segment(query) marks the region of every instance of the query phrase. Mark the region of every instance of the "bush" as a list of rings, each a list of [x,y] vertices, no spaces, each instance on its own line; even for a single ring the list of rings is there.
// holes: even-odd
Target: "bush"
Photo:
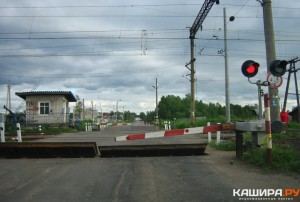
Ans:
[[[75,121],[75,126],[78,131],[85,131],[86,123],[90,123],[93,121],[89,120],[81,120],[79,121]]]
[[[191,127],[191,123],[189,122],[176,122],[176,128],[178,129],[182,129]]]
[[[300,123],[295,122],[291,121],[293,122],[289,122],[288,125],[289,128],[300,129]]]

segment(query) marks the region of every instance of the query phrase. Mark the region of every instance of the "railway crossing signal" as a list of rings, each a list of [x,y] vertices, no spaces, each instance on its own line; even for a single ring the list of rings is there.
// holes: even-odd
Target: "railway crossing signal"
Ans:
[[[286,71],[286,67],[288,63],[288,62],[284,60],[274,60],[270,65],[270,71],[274,76],[279,77],[284,75]]]
[[[269,69],[271,73],[274,77],[280,77],[284,75],[286,71],[286,67],[289,62],[288,62],[285,60],[275,60],[270,64]],[[252,60],[248,60],[244,62],[241,67],[241,70],[244,76],[250,78],[250,77],[254,77],[258,72],[258,67],[259,69],[260,64]]]
[[[259,66],[260,66],[260,64],[252,60],[249,60],[245,61],[242,65],[241,70],[244,76],[249,77],[247,78],[253,77],[257,74]]]

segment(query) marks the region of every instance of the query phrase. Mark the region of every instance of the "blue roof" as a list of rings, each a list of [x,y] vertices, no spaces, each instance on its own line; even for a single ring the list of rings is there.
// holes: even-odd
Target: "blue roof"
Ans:
[[[15,94],[20,97],[24,99],[25,101],[27,96],[40,95],[61,95],[65,96],[68,101],[71,102],[77,102],[77,100],[71,91],[31,91],[29,92],[16,92]]]

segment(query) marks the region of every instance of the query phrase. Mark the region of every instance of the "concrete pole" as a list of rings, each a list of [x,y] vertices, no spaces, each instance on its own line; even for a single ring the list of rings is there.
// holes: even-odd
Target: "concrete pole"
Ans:
[[[156,89],[155,87],[156,91],[156,119],[158,123],[158,81],[156,77]]]
[[[118,123],[118,105],[119,101],[120,101],[122,100],[117,100],[116,107],[116,123]]]
[[[226,8],[223,8],[224,18],[224,40],[225,58],[225,88],[226,106],[226,121],[227,123],[231,122],[230,115],[230,104],[229,81],[228,61],[228,56],[227,39],[227,31],[226,14]]]
[[[191,82],[190,80],[191,84],[191,125],[194,126],[195,126],[195,69],[194,48],[195,46],[194,41],[194,37],[192,37],[190,38],[191,48]]]
[[[265,43],[266,47],[266,56],[268,69],[268,73],[270,72],[269,67],[272,61],[276,60],[276,53],[275,46],[274,33],[273,22],[272,11],[271,0],[263,0],[262,3],[263,8],[264,24]],[[270,105],[271,121],[280,121],[280,115],[279,117],[280,111],[279,96],[278,92],[278,88],[273,88],[273,89],[269,87]]]
[[[257,81],[260,83],[257,84],[258,88],[258,99],[259,103],[258,108],[259,106],[258,119],[261,120],[263,116],[262,112],[263,114],[262,109],[262,101],[261,97],[262,97],[261,93],[262,89],[261,88],[260,81]]]
[[[155,110],[156,114],[155,120],[158,125],[158,81],[156,77],[156,85],[155,86],[151,86],[156,90],[156,106]]]

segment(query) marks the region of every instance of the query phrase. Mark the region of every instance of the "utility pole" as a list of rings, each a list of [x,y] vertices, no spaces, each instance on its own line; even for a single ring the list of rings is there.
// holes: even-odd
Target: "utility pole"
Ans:
[[[7,96],[6,105],[9,110],[11,110],[11,88],[10,81],[8,81],[7,88]]]
[[[94,112],[93,101],[91,101],[92,109],[92,122],[94,122]]]
[[[82,114],[82,119],[85,120],[85,105],[84,100],[83,98],[83,102],[82,109],[83,107]]]
[[[226,111],[226,121],[227,123],[231,122],[230,115],[230,98],[229,81],[228,63],[228,56],[227,39],[227,30],[226,13],[226,8],[223,8],[224,20],[224,40],[225,58],[225,87]]]
[[[116,107],[116,123],[118,123],[118,105],[119,101],[123,101],[121,100],[117,100]]]
[[[151,86],[156,90],[156,108],[155,109],[156,115],[155,119],[158,124],[158,81],[156,77],[156,82],[155,86]]]
[[[258,99],[259,103],[258,108],[258,118],[260,121],[263,117],[262,106],[262,101],[261,97],[264,95],[262,90],[261,87],[262,85],[260,84],[262,84],[260,80],[258,80],[256,84],[257,84],[258,88]]]
[[[195,64],[194,66],[195,61],[194,52],[195,42],[194,42],[196,34],[200,27],[202,27],[202,24],[207,15],[212,7],[214,3],[219,4],[219,0],[205,0],[191,28],[190,29],[190,34],[189,39],[190,37],[191,55],[191,59],[189,65],[190,63],[191,67],[190,69],[188,68],[191,72],[191,80],[190,78],[191,86],[191,125],[194,126],[195,126]],[[188,63],[186,66],[187,67]]]
[[[191,73],[190,77],[191,87],[191,122],[192,126],[195,126],[195,67],[194,62],[195,64],[194,51],[195,53],[194,48],[195,46],[194,41],[194,37],[192,38],[190,38],[191,54]]]
[[[264,26],[265,43],[266,47],[266,56],[268,69],[268,73],[270,72],[269,68],[272,61],[276,60],[276,53],[275,46],[274,33],[273,22],[272,11],[271,0],[258,0],[261,4],[263,8]],[[280,115],[279,117],[280,111],[279,96],[278,92],[278,88],[273,88],[273,89],[269,87],[270,103],[271,122],[272,121],[280,121]]]

